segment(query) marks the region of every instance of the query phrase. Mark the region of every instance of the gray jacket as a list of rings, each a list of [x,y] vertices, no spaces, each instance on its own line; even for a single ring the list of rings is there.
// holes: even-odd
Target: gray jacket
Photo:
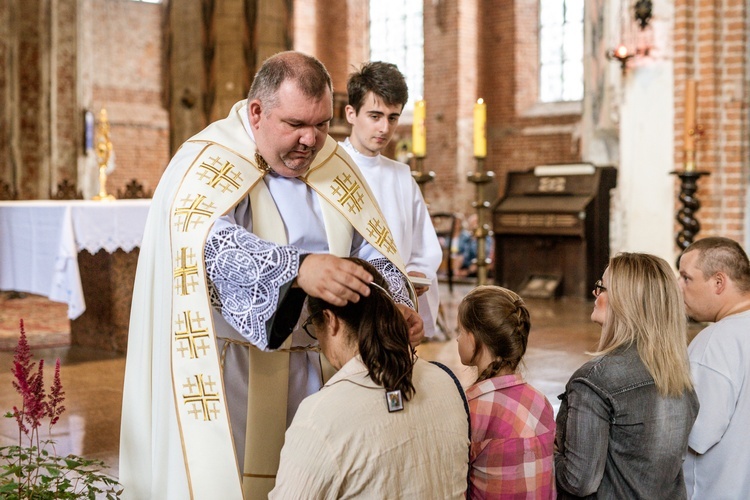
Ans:
[[[555,459],[557,485],[560,498],[572,497],[646,499],[681,499],[687,496],[681,467],[687,450],[688,435],[697,416],[699,405],[695,391],[688,391],[680,397],[663,397],[659,395],[652,378],[638,354],[636,346],[632,345],[595,358],[585,364],[574,373],[560,398],[562,402],[557,418],[557,429]]]

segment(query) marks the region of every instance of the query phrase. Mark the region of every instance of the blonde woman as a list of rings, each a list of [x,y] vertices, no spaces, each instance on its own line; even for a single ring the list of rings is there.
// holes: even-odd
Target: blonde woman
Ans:
[[[698,402],[691,380],[687,355],[686,324],[684,306],[674,272],[663,259],[648,254],[624,253],[614,257],[593,290],[596,299],[591,320],[603,326],[597,356],[575,371],[567,385],[557,419],[555,462],[558,492],[561,497],[593,495],[602,498],[686,498],[682,464],[686,453],[688,436],[698,412]]]

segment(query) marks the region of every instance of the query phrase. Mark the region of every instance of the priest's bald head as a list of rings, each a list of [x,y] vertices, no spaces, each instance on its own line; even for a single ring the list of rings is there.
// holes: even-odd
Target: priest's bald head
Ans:
[[[296,177],[305,174],[325,142],[333,112],[333,93],[330,75],[322,63],[314,57],[293,51],[278,53],[267,59],[256,74],[248,96],[248,115],[259,153],[274,172],[285,177]]]

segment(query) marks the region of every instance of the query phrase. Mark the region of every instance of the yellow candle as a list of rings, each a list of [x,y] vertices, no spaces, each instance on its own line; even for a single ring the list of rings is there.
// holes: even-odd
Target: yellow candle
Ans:
[[[474,107],[474,156],[478,158],[482,158],[486,157],[487,153],[486,128],[486,104],[480,97],[477,101]]]
[[[697,91],[697,82],[694,80],[688,80],[686,83],[685,98],[685,110],[684,133],[684,150],[688,151],[693,151],[695,148],[694,144],[696,124],[695,120]]]
[[[412,144],[412,152],[415,157],[426,157],[426,127],[425,123],[426,115],[426,104],[424,100],[420,99],[415,103],[413,117]]]

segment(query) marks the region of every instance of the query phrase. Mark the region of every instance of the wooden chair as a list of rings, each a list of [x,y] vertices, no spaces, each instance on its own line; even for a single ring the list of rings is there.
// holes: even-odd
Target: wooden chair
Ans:
[[[56,192],[50,194],[50,199],[57,200],[70,200],[83,199],[82,191],[78,190],[75,181],[69,181],[68,179],[64,179],[59,183],[58,183]]]
[[[451,259],[451,246],[457,218],[456,214],[452,212],[437,212],[430,215],[434,227],[443,251],[443,263],[441,267],[445,265],[448,283],[449,291],[453,292],[453,271]]]
[[[136,199],[151,198],[152,194],[150,191],[146,191],[143,185],[135,179],[131,179],[126,185],[124,191],[119,189],[118,188],[117,195],[117,199]]]
[[[458,216],[452,212],[436,212],[430,214],[431,219],[443,251],[443,262],[440,267],[445,267],[448,282],[449,292],[453,292],[453,271],[451,259],[451,249],[455,226]],[[444,334],[446,340],[453,337],[453,330],[447,323],[444,305],[442,300],[438,308],[437,319],[437,326]]]

